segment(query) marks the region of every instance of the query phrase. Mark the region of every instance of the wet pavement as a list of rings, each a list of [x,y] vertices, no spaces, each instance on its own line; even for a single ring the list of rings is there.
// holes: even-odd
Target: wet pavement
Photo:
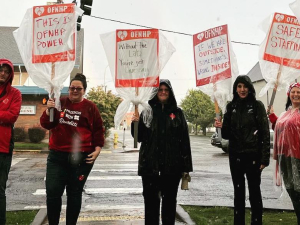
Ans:
[[[144,213],[141,180],[137,173],[138,149],[133,149],[133,140],[128,130],[125,133],[119,130],[114,130],[106,141],[106,145],[96,162],[86,184],[84,193],[81,213],[77,224],[143,224]],[[178,204],[183,205],[224,206],[233,206],[233,188],[228,163],[228,155],[223,153],[221,149],[211,146],[209,137],[197,136],[191,136],[191,141],[194,170],[191,174],[192,180],[189,186],[190,190],[186,191],[179,190],[178,195]],[[12,210],[45,209],[45,187],[44,183],[47,154],[32,152],[15,152],[13,159],[13,165],[10,174],[7,192],[8,210]],[[273,183],[273,166],[269,166],[263,172],[261,186],[264,206],[265,208],[288,209],[293,209],[289,198],[279,198],[281,193],[275,191]],[[63,197],[63,208],[61,216],[61,224],[65,224],[65,197]],[[114,133],[118,133],[119,137],[119,144],[114,148],[113,141]],[[246,206],[249,207],[249,201],[247,197]],[[183,224],[179,222],[176,224]]]

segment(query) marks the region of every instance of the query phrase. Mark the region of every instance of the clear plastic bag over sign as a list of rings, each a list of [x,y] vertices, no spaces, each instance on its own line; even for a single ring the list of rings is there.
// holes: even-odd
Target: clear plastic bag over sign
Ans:
[[[100,35],[101,40],[108,60],[109,67],[115,83],[116,90],[124,100],[122,102],[118,107],[115,116],[115,126],[119,125],[128,111],[131,103],[139,106],[139,111],[144,110],[143,114],[143,118],[146,125],[149,126],[152,118],[152,113],[151,108],[148,103],[148,100],[153,98],[156,93],[157,87],[159,84],[159,75],[162,70],[171,56],[175,51],[175,49],[171,43],[167,40],[161,32],[156,29],[140,29],[138,30],[120,30]]]
[[[45,89],[49,94],[49,98],[54,93],[54,98],[59,99],[61,90],[63,87],[63,82],[67,79],[74,67],[76,55],[76,40],[77,36],[76,29],[76,23],[78,16],[84,12],[73,4],[56,4],[58,5],[38,6],[28,9],[19,28],[13,33],[19,49],[23,61],[30,77],[37,86]],[[56,107],[59,108],[59,101],[56,101]]]
[[[299,76],[300,62],[300,40],[298,36],[298,30],[300,27],[296,17],[279,13],[274,13],[262,23],[262,28],[266,34],[266,37],[260,46],[259,53],[259,60],[261,72],[263,77],[267,82],[266,86],[261,91],[259,94],[260,97],[264,95],[270,89],[274,88],[277,83],[277,90],[287,89],[290,83],[294,81]]]
[[[193,36],[194,56],[195,60],[196,84],[200,90],[211,97],[212,101],[217,101],[223,112],[225,110],[227,102],[232,99],[232,87],[235,80],[238,75],[238,70],[237,61],[230,42],[227,24],[222,26],[216,27],[199,33],[194,35]]]

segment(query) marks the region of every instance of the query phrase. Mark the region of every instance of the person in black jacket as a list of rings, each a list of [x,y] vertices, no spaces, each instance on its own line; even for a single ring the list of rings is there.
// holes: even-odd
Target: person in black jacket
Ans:
[[[229,140],[229,159],[230,167],[234,188],[234,225],[245,225],[245,174],[247,178],[249,193],[249,199],[251,206],[251,224],[262,224],[262,217],[263,205],[260,187],[261,181],[261,173],[264,168],[269,165],[270,155],[270,135],[267,115],[263,103],[255,99],[255,90],[249,77],[247,76],[238,76],[233,87],[234,98],[226,107],[223,123],[217,120],[215,122],[215,126],[221,128],[222,138]]]
[[[171,225],[175,224],[176,202],[179,183],[183,173],[188,173],[192,171],[192,160],[189,136],[187,123],[181,109],[177,107],[176,100],[169,80],[161,79],[157,93],[149,102],[153,113],[153,118],[148,128],[143,121],[143,112],[140,117],[134,115],[131,121],[139,121],[138,128],[138,140],[141,144],[139,155],[138,173],[142,178],[145,209],[145,225],[159,225],[159,219],[160,199],[162,199],[162,208],[161,212],[163,225]],[[132,134],[134,133],[134,127],[132,123]]]

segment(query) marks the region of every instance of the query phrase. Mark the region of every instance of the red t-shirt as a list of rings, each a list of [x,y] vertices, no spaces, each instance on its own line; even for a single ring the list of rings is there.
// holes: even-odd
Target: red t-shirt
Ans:
[[[61,98],[61,111],[55,110],[54,122],[49,122],[49,116],[44,112],[40,119],[41,126],[46,129],[51,130],[51,135],[49,143],[49,147],[54,150],[66,152],[72,152],[76,151],[87,152],[93,152],[96,146],[103,147],[104,143],[104,133],[103,122],[98,109],[95,104],[90,101],[86,99],[78,103],[73,103],[67,98]]]

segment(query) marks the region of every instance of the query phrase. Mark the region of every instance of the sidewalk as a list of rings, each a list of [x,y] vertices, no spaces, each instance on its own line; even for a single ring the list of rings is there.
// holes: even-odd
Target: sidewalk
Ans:
[[[81,212],[80,216],[79,216],[77,224],[80,225],[97,225],[95,224],[104,225],[143,225],[144,223],[144,216],[129,216],[121,215],[112,217],[110,216],[102,216],[100,215],[104,212],[98,211],[83,211],[85,212]],[[189,216],[180,205],[177,205],[176,214],[176,225],[191,224],[195,224],[191,219]],[[48,225],[47,214],[46,209],[41,209],[36,216],[32,224],[33,225]],[[64,216],[62,215],[61,221],[60,223],[61,225],[65,225],[66,224]],[[64,212],[61,213],[64,214]],[[118,213],[121,214],[123,213]]]

